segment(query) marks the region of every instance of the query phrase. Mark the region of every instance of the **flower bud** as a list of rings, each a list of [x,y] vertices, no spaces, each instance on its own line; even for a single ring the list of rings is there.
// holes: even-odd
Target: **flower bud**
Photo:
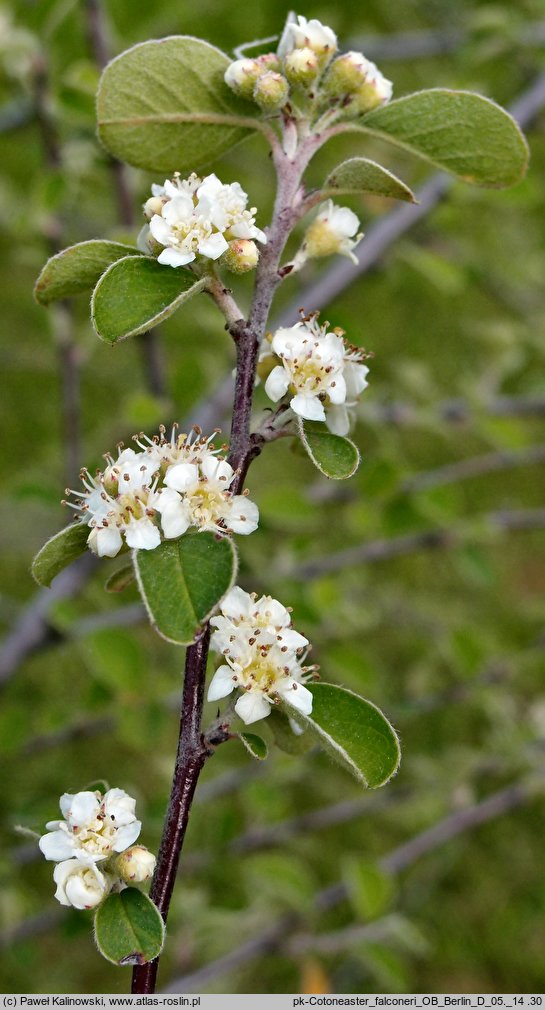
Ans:
[[[273,112],[279,109],[285,104],[289,94],[289,83],[283,75],[273,71],[267,71],[259,77],[255,84],[253,95],[254,101],[266,112]]]
[[[229,242],[229,247],[223,258],[223,262],[227,269],[236,274],[242,274],[254,269],[257,265],[259,258],[259,252],[257,246],[254,241],[246,239],[236,239]]]
[[[236,94],[248,99],[252,99],[254,87],[258,79],[264,72],[264,67],[255,59],[246,58],[237,60],[230,64],[225,72],[224,77],[225,82]]]
[[[143,209],[144,215],[149,222],[154,215],[160,215],[165,204],[168,200],[168,197],[151,196],[145,203]]]
[[[156,857],[143,846],[137,845],[127,849],[116,858],[113,865],[115,870],[126,883],[141,883],[151,878],[155,867]]]
[[[340,97],[357,90],[364,83],[371,72],[376,71],[376,67],[359,52],[351,51],[336,58],[331,65],[324,82],[324,90],[333,97]]]
[[[307,47],[299,49],[295,49],[286,56],[284,63],[284,72],[290,84],[307,87],[315,81],[320,71],[319,59],[311,48]]]
[[[262,72],[270,70],[280,72],[281,70],[281,63],[277,54],[271,52],[256,57],[256,61],[262,69]]]
[[[357,115],[362,115],[389,102],[392,96],[392,82],[388,81],[378,70],[375,76],[367,81],[352,95],[349,110]]]

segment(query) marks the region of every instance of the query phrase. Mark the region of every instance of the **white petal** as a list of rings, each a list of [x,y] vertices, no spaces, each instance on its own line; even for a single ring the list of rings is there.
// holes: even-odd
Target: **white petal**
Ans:
[[[278,401],[288,390],[290,378],[288,373],[282,365],[277,365],[271,372],[267,378],[265,385],[265,392],[273,402]]]
[[[266,717],[269,715],[271,704],[261,692],[247,691],[236,701],[235,710],[238,715],[247,725]]]
[[[111,525],[106,527],[98,527],[92,530],[87,541],[91,547],[94,543],[96,552],[98,556],[115,557],[121,548],[123,543],[120,531],[116,526]]]
[[[290,400],[290,405],[293,411],[305,419],[321,421],[325,420],[325,411],[322,402],[315,396],[306,396],[302,394],[298,394]]]
[[[249,616],[253,607],[254,601],[250,595],[237,586],[234,586],[227,594],[221,602],[221,612],[226,617],[241,619]]]
[[[184,534],[191,524],[191,517],[188,506],[181,499],[176,506],[169,506],[168,508],[161,510],[161,524],[164,534],[167,539],[174,539]]]
[[[223,665],[218,668],[213,677],[208,689],[207,700],[212,701],[218,700],[230,694],[233,690],[235,686],[233,670],[228,665]]]
[[[162,214],[163,219],[170,225],[175,225],[181,222],[185,223],[191,220],[194,212],[194,208],[193,201],[190,195],[181,191],[177,191],[176,195],[163,207]]]
[[[40,839],[38,843],[40,849],[46,859],[58,862],[68,859],[74,855],[74,842],[73,837],[61,830],[43,835]]]
[[[368,385],[366,378],[369,371],[367,366],[353,362],[348,362],[344,365],[343,374],[345,379],[348,399],[353,399],[359,395]]]
[[[233,469],[227,461],[212,456],[208,456],[201,461],[201,471],[208,481],[218,483],[220,487],[226,490],[229,486],[232,480],[234,473]]]
[[[125,790],[118,788],[111,788],[104,795],[102,805],[107,818],[113,818],[118,826],[127,824],[136,820],[135,814],[136,804],[136,800],[128,794]]]
[[[342,375],[337,374],[328,387],[327,392],[332,404],[337,405],[344,403],[346,399],[346,384]]]
[[[178,463],[168,468],[164,480],[165,486],[181,493],[185,493],[197,485],[199,481],[199,472],[197,464],[185,463]]]
[[[291,619],[290,612],[277,600],[269,596],[264,596],[257,600],[254,606],[254,610],[258,613],[260,617],[265,618],[273,628],[286,628],[290,623]]]
[[[308,715],[312,712],[313,698],[312,693],[303,685],[295,681],[291,678],[287,678],[279,692],[290,704],[304,714]]]
[[[171,230],[167,223],[161,215],[154,215],[149,222],[149,229],[154,239],[162,245],[167,245],[171,238]]]
[[[191,252],[181,252],[172,248],[167,248],[162,251],[158,257],[158,262],[163,265],[168,265],[172,267],[179,267],[187,264],[195,259],[195,254]]]
[[[198,243],[198,250],[200,254],[214,260],[219,258],[228,248],[228,244],[223,235],[219,231],[210,236],[209,238],[203,239]]]
[[[281,357],[294,346],[298,346],[305,337],[306,330],[298,323],[292,327],[286,328],[281,328],[275,332],[271,345],[273,351]]]
[[[286,628],[279,632],[279,636],[281,639],[281,644],[291,650],[296,651],[301,648],[303,648],[309,644],[308,639],[293,629],[289,628]]]
[[[100,810],[100,802],[95,792],[87,791],[82,791],[72,796],[66,818],[72,826],[83,827],[95,820]]]
[[[346,436],[350,429],[350,420],[348,411],[345,405],[329,407],[326,414],[326,423],[327,427],[331,433],[341,436]]]
[[[113,846],[113,851],[120,852],[132,845],[139,835],[141,830],[141,822],[137,820],[133,820],[132,823],[120,826],[116,834]]]
[[[125,531],[125,537],[128,546],[134,549],[152,550],[158,547],[161,541],[160,532],[157,526],[147,516],[137,520],[131,519],[128,526]]]
[[[229,503],[229,509],[225,514],[224,518],[229,528],[234,532],[240,534],[249,534],[253,532],[257,529],[259,521],[259,511],[257,505],[241,494],[233,497]]]
[[[333,230],[338,233],[340,237],[346,237],[350,238],[355,235],[359,228],[360,222],[357,216],[353,211],[346,207],[334,206],[330,221],[330,225]]]

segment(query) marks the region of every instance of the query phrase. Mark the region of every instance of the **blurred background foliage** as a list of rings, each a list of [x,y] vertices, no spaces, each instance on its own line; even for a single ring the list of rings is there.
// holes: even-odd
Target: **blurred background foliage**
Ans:
[[[533,160],[526,180],[509,192],[472,190],[457,182],[442,201],[358,279],[347,261],[345,288],[324,314],[375,355],[355,434],[364,458],[357,478],[330,484],[284,441],[269,445],[248,479],[263,518],[257,535],[240,544],[243,587],[268,592],[293,605],[295,624],[313,641],[323,677],[352,687],[385,709],[401,733],[404,759],[397,779],[379,793],[366,795],[320,752],[297,758],[276,751],[264,765],[253,763],[238,742],[223,746],[205,770],[192,816],[160,983],[213,992],[539,992],[544,990],[543,749],[545,738],[543,529],[545,256],[544,118],[538,115],[528,131]],[[278,33],[287,3],[268,0],[250,6],[218,0],[180,2],[23,0],[0,11],[1,277],[4,296],[0,527],[3,544],[3,621],[9,647],[3,652],[0,751],[2,756],[1,983],[5,992],[127,992],[130,972],[107,965],[92,948],[88,915],[56,907],[49,865],[38,859],[34,843],[15,832],[17,824],[39,831],[55,815],[58,795],[104,777],[138,797],[145,844],[156,850],[169,789],[183,655],[146,628],[133,590],[109,598],[102,588],[111,567],[104,563],[60,592],[37,592],[28,572],[32,554],[67,520],[58,503],[82,463],[91,467],[121,439],[170,419],[201,417],[202,402],[233,367],[233,353],[213,304],[199,297],[147,340],[139,338],[109,349],[92,335],[86,298],[45,311],[32,300],[33,281],[51,250],[91,237],[135,238],[151,177],[114,167],[95,139],[93,99],[105,45],[111,56],[145,39],[179,32],[204,37],[227,51],[246,40]],[[544,0],[517,3],[434,0],[369,1],[364,5],[303,2],[298,11],[334,26],[345,48],[362,48],[394,82],[396,96],[433,85],[474,89],[508,106],[538,79],[545,61]],[[212,166],[225,181],[240,180],[265,225],[272,206],[273,178],[264,143],[255,138]],[[345,154],[371,152],[414,187],[433,172],[402,153],[351,137],[325,147],[309,172],[313,184]],[[305,288],[332,268],[311,266],[283,287],[276,306],[305,305]],[[370,197],[353,203],[368,233],[392,204]],[[250,281],[242,279],[239,295],[247,300]]]

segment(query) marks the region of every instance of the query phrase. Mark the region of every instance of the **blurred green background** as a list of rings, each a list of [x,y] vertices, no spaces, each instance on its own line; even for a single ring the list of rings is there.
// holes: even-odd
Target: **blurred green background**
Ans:
[[[325,315],[374,355],[355,433],[364,461],[355,479],[330,484],[284,441],[272,444],[254,466],[248,482],[263,517],[258,535],[240,543],[242,586],[271,593],[294,608],[294,624],[310,638],[324,678],[349,686],[383,707],[402,735],[403,761],[398,777],[380,793],[366,795],[319,751],[297,758],[277,752],[258,766],[235,741],[221,748],[202,776],[172,910],[159,984],[212,992],[538,993],[545,988],[545,884],[543,854],[545,577],[543,528],[545,255],[544,118],[538,114],[528,132],[533,157],[527,179],[509,192],[478,191],[456,182],[439,206],[401,236],[366,275],[350,282]],[[162,327],[152,342],[136,339],[111,350],[93,336],[86,298],[47,311],[34,304],[31,287],[46,257],[57,247],[98,236],[135,238],[151,177],[129,169],[120,178],[130,203],[119,198],[120,176],[95,139],[93,99],[101,56],[96,17],[111,56],[139,41],[174,33],[197,34],[229,52],[240,42],[278,33],[288,4],[112,0],[101,8],[81,0],[24,0],[0,10],[1,282],[4,295],[0,526],[3,551],[2,617],[8,643],[1,660],[0,754],[2,759],[1,982],[4,992],[69,993],[127,992],[130,972],[109,966],[93,949],[88,915],[59,908],[53,900],[51,869],[16,826],[38,830],[56,814],[58,795],[104,777],[138,797],[143,843],[156,850],[171,777],[183,652],[163,642],[140,620],[136,593],[107,597],[102,584],[116,565],[106,562],[64,594],[38,593],[28,572],[32,555],[67,519],[58,502],[82,463],[92,468],[119,440],[177,417],[194,418],[202,401],[233,366],[232,349],[213,305],[199,297]],[[334,27],[344,48],[362,48],[393,81],[396,96],[433,86],[472,88],[508,106],[537,80],[545,64],[545,4],[434,0],[369,1],[364,5],[303,2],[298,11]],[[224,181],[241,180],[264,226],[272,207],[273,177],[264,143],[255,138],[212,166]],[[403,154],[352,138],[324,148],[309,172],[314,184],[346,154],[371,152],[414,187],[434,171]],[[276,308],[295,303],[311,310],[304,291],[329,265],[307,269],[282,287]],[[370,198],[352,203],[368,233],[393,205]],[[326,572],[316,563],[336,551],[368,546]],[[243,279],[238,296],[247,302],[250,281]],[[216,959],[239,950],[221,971]],[[454,837],[466,816],[471,830]]]

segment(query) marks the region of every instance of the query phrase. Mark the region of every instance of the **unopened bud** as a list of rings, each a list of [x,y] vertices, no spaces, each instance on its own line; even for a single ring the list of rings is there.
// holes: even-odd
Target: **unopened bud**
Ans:
[[[324,82],[324,90],[333,97],[340,97],[357,90],[376,69],[375,65],[368,60],[360,52],[350,51],[336,58],[331,65]]]
[[[293,48],[299,49],[310,48],[320,59],[322,67],[334,55],[338,47],[336,34],[333,30],[316,19],[307,20],[304,16],[298,16],[296,21],[289,23],[288,28],[291,34]]]
[[[305,234],[299,259],[319,258],[336,254],[346,255],[355,262],[358,262],[352,250],[363,235],[357,233],[360,222],[357,216],[348,208],[335,205],[329,200],[319,207],[317,216],[308,228]]]
[[[126,883],[141,883],[151,878],[155,867],[156,860],[155,856],[144,847],[137,845],[129,848],[124,851],[113,861],[115,870]]]
[[[253,95],[254,100],[265,112],[272,112],[278,110],[286,103],[289,93],[289,83],[283,75],[273,71],[267,71],[259,77],[255,84]]]
[[[377,71],[377,75],[364,83],[351,97],[349,109],[358,115],[362,115],[389,102],[392,96],[392,82],[383,77],[381,73]]]
[[[290,84],[307,87],[315,81],[320,71],[319,59],[312,49],[308,47],[304,47],[300,49],[295,49],[286,56],[284,63],[284,72]]]
[[[246,239],[236,239],[229,242],[229,247],[223,258],[223,262],[227,269],[236,274],[242,274],[254,269],[257,265],[259,258],[259,253],[257,245],[254,241]]]
[[[264,67],[255,59],[246,58],[237,60],[230,64],[225,72],[224,77],[225,83],[237,94],[248,99],[252,99],[254,87],[258,79],[264,72]]]
[[[263,71],[270,70],[280,72],[281,70],[281,63],[277,54],[271,52],[256,57],[256,62],[259,64]]]
[[[161,215],[163,207],[169,198],[165,197],[151,196],[145,203],[143,209],[144,215],[149,222],[154,215]]]

